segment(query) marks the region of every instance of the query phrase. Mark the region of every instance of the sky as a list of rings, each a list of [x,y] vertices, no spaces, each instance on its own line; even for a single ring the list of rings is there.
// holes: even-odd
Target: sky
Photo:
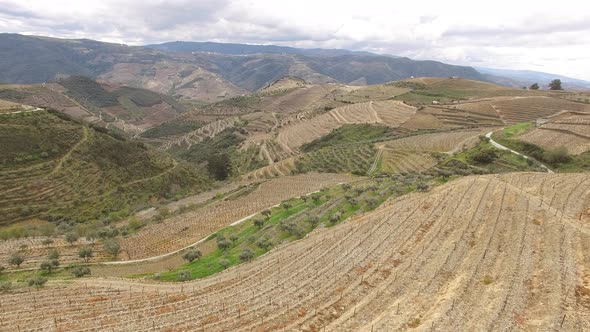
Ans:
[[[278,0],[149,0],[103,1],[0,0],[0,32],[29,34],[68,38],[85,38],[136,45],[174,41],[208,41],[279,45],[310,48],[341,48],[440,61],[453,64],[508,69],[525,69],[554,73],[582,79],[590,80],[590,2],[577,0],[565,1],[528,0],[458,1],[391,0],[333,1],[311,0],[284,1]]]

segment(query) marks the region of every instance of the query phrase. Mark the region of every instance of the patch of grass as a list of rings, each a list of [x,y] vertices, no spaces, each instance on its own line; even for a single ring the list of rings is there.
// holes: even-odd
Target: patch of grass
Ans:
[[[481,282],[485,285],[489,285],[493,283],[494,281],[492,277],[488,275],[484,276],[484,277]]]

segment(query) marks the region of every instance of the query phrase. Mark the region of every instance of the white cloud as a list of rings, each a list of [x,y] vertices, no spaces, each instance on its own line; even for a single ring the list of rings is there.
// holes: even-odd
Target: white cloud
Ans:
[[[590,7],[585,1],[573,0],[563,4],[542,0],[501,0],[484,2],[474,1],[431,1],[417,0],[408,2],[367,0],[361,1],[332,1],[308,0],[288,1],[266,0],[200,0],[64,1],[26,1],[0,0],[0,31],[43,35],[71,38],[89,38],[106,41],[122,42],[134,45],[175,40],[185,40],[260,43],[307,47],[344,48],[394,54],[419,59],[432,59],[457,64],[516,69],[542,70],[590,80]]]

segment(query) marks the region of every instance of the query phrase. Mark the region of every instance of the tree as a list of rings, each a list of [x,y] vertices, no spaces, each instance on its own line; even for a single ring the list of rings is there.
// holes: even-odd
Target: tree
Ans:
[[[549,85],[550,90],[563,90],[561,85],[562,83],[560,79],[555,79],[550,82]]]
[[[117,257],[120,251],[120,243],[115,239],[110,239],[108,240],[107,240],[103,243],[103,247],[106,252],[114,257]]]
[[[321,197],[321,196],[317,194],[313,194],[315,195],[312,195],[312,199],[314,202],[315,203],[319,202],[319,201]]]
[[[86,267],[82,267],[78,266],[71,270],[72,275],[78,278],[82,277],[86,275],[90,275],[91,273],[91,272],[90,268]]]
[[[227,240],[223,234],[218,234],[216,238],[218,248],[222,250],[226,250],[227,249],[231,246],[231,242]]]
[[[196,249],[192,249],[190,250],[189,250],[182,256],[183,258],[184,259],[190,263],[197,259],[199,259],[202,255],[201,251]]]
[[[239,259],[242,261],[250,261],[254,256],[254,254],[251,249],[247,248],[245,248],[239,255]]]
[[[307,220],[311,225],[315,227],[316,226],[319,224],[320,220],[321,219],[317,216],[316,215],[312,216],[309,216]]]
[[[307,195],[304,195],[300,196],[300,199],[305,203],[307,202],[308,198],[308,196]]]
[[[224,153],[224,154],[215,155],[211,156],[208,160],[207,167],[209,173],[214,176],[215,180],[224,180],[230,175],[231,167],[231,161],[228,155]]]
[[[189,270],[182,270],[184,271],[179,271],[177,278],[180,281],[186,281],[191,280],[191,271]]]
[[[263,211],[262,212],[261,214],[267,218],[269,218],[272,213],[270,210],[267,209]]]
[[[40,288],[44,286],[44,285],[47,281],[47,279],[43,277],[38,276],[36,277],[27,281],[28,286],[35,286],[36,288]]]
[[[254,220],[254,225],[259,229],[260,229],[264,226],[265,220],[261,218],[258,218]]]
[[[420,191],[424,191],[428,190],[429,187],[428,184],[427,184],[423,182],[419,182],[418,184],[417,182],[416,188]]]
[[[45,271],[49,274],[51,274],[52,270],[53,270],[54,266],[51,261],[45,261],[40,264],[40,269]]]
[[[65,239],[68,243],[72,244],[76,242],[78,239],[78,235],[76,233],[70,232],[65,235]]]
[[[292,206],[290,203],[286,202],[283,202],[281,206],[286,210],[288,211]]]
[[[24,262],[24,258],[18,254],[16,252],[9,257],[8,264],[14,265],[18,268],[20,268],[20,265]]]
[[[60,256],[58,250],[54,249],[49,252],[48,257],[49,260],[56,260],[60,258]]]
[[[78,253],[80,258],[83,258],[85,262],[89,262],[88,261],[93,255],[92,249],[89,247],[81,247]]]
[[[228,259],[222,258],[219,260],[219,264],[225,269],[226,269],[230,266],[231,262]]]
[[[533,84],[528,88],[531,90],[538,90],[540,88],[538,84],[539,83],[535,83]]]

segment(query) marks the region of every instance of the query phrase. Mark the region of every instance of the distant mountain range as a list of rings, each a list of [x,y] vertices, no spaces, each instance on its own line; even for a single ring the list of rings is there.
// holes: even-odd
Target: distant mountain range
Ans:
[[[450,65],[435,61],[416,61],[411,59],[342,50],[300,49],[287,47],[212,43],[189,43],[177,42],[139,47],[93,41],[85,39],[73,40],[11,34],[0,34],[0,82],[11,83],[39,83],[53,80],[61,75],[81,75],[134,87],[151,89],[158,92],[209,101],[255,91],[285,76],[296,76],[313,83],[325,83],[330,82],[359,85],[383,83],[415,76],[437,76],[441,77],[456,76],[479,80],[484,76],[471,67]]]
[[[13,34],[0,34],[0,83],[39,83],[51,81],[69,75],[86,76],[102,81],[147,89],[183,98],[207,102],[213,102],[255,91],[285,76],[299,77],[311,83],[340,83],[354,85],[378,84],[415,76],[446,77],[455,76],[478,80],[485,80],[511,86],[521,86],[536,82],[545,86],[549,79],[529,80],[510,72],[485,69],[478,71],[472,67],[451,65],[435,61],[418,61],[407,58],[337,49],[307,49],[269,45],[230,44],[207,42],[172,42],[155,45],[139,46],[130,46],[84,39],[75,40]],[[576,87],[585,87],[581,82],[576,83]],[[564,80],[568,88],[570,80]],[[552,78],[558,76],[547,74]]]
[[[498,69],[479,67],[474,68],[486,76],[487,79],[496,83],[516,87],[529,86],[534,83],[538,83],[540,87],[546,89],[549,83],[554,79],[561,79],[564,89],[582,89],[586,90],[590,89],[590,82],[561,75],[535,71],[525,70],[518,70]]]

